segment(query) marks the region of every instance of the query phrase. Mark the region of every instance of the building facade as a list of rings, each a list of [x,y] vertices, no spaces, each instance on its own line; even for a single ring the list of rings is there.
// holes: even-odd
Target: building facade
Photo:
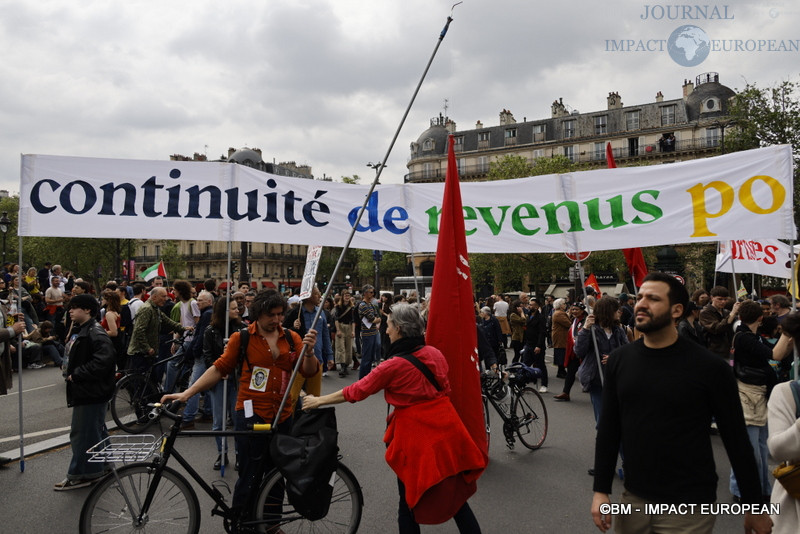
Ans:
[[[503,109],[499,115],[499,125],[485,127],[479,120],[474,129],[458,130],[454,121],[441,115],[431,120],[430,126],[412,145],[405,182],[443,181],[446,172],[448,135],[453,133],[459,173],[463,180],[479,180],[487,178],[490,162],[508,155],[520,156],[532,163],[535,159],[564,155],[583,168],[604,167],[606,144],[610,142],[615,158],[620,164],[645,162],[668,163],[718,154],[728,122],[728,105],[735,92],[720,83],[718,73],[706,73],[696,77],[695,83],[685,80],[682,88],[683,98],[666,100],[659,90],[653,103],[625,106],[618,91],[607,94],[607,109],[586,113],[571,110],[561,99],[552,102],[550,118],[516,121],[511,111]]]

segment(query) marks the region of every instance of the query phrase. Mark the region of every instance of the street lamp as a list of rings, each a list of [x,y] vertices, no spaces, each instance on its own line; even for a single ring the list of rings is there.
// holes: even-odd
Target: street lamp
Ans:
[[[0,231],[3,236],[3,241],[2,260],[5,265],[6,259],[6,241],[7,233],[10,227],[11,221],[8,217],[8,211],[3,211],[0,217]]]

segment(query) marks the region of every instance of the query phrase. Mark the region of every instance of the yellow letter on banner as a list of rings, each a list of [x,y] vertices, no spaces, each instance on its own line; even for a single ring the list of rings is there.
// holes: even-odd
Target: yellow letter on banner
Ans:
[[[686,190],[692,195],[692,201],[694,228],[694,232],[690,237],[708,237],[717,235],[709,230],[707,223],[707,219],[719,217],[728,212],[733,205],[734,197],[734,189],[725,183],[720,181],[713,181],[704,186],[700,183]],[[705,191],[710,188],[714,188],[719,192],[720,196],[721,206],[719,211],[715,213],[709,213],[706,207]]]
[[[786,190],[778,181],[770,176],[762,175],[758,175],[749,179],[742,185],[739,196],[741,204],[750,211],[756,214],[768,214],[777,211],[783,204],[786,198]],[[752,189],[753,185],[756,180],[761,180],[766,183],[772,192],[773,200],[772,205],[766,209],[760,207],[755,201],[752,195]]]

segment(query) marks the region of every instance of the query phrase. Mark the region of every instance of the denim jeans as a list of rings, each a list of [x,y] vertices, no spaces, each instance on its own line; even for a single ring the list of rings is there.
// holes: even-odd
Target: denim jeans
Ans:
[[[76,480],[91,479],[103,476],[105,467],[103,463],[88,463],[89,455],[85,452],[93,446],[108,436],[105,420],[108,403],[104,403],[81,405],[73,407],[70,441],[73,454],[68,468],[67,479]]]
[[[221,380],[211,389],[208,392],[210,396],[213,413],[212,431],[222,431],[225,416],[230,416],[233,421],[238,390],[238,384],[233,378],[226,380]],[[228,405],[226,414],[223,417],[223,388],[227,383],[227,401]],[[228,439],[221,437],[215,437],[218,453],[222,452],[223,439]]]
[[[372,368],[372,363],[377,361],[378,356],[380,352],[379,335],[378,333],[368,336],[362,336],[361,341],[362,346],[360,366],[359,369],[359,380],[368,374]]]
[[[762,496],[771,496],[770,471],[768,465],[768,450],[767,446],[768,428],[766,424],[762,426],[747,425],[746,428],[754,453],[758,470]],[[730,477],[730,493],[738,497],[742,497],[733,470],[731,470]]]
[[[183,413],[183,422],[189,422],[193,421],[198,411],[201,393],[198,393],[188,400]],[[195,359],[193,366],[189,384],[190,386],[196,382],[203,374],[207,369],[203,358]]]

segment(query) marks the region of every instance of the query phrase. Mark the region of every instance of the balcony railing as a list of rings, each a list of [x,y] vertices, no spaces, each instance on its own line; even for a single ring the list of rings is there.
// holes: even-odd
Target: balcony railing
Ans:
[[[720,147],[720,138],[701,138],[677,141],[671,150],[657,144],[645,144],[634,148],[628,147],[614,148],[613,153],[615,160],[623,160],[631,158],[663,157],[666,155],[700,151],[715,150]],[[407,174],[404,179],[405,183],[422,181],[423,182],[444,180],[446,168],[423,171],[417,171]],[[605,161],[605,150],[589,150],[574,154],[570,159],[574,162],[579,164]],[[485,177],[489,169],[488,165],[462,165],[459,169],[459,176],[463,179],[473,179]],[[533,163],[533,159],[528,159],[528,163]]]

